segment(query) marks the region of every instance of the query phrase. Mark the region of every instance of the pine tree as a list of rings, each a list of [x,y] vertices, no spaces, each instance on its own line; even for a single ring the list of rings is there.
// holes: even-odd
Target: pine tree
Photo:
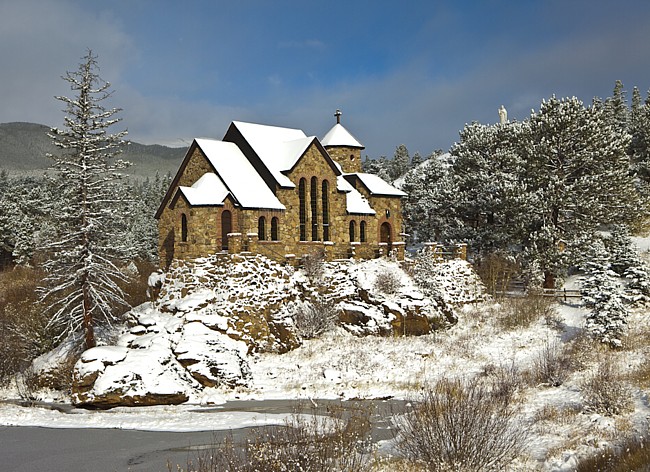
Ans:
[[[390,163],[388,170],[391,181],[393,181],[404,175],[408,171],[410,164],[410,158],[408,150],[403,143],[396,148],[393,159]]]
[[[110,323],[116,319],[115,309],[127,304],[117,282],[126,278],[117,266],[125,253],[119,245],[122,217],[126,210],[125,196],[120,193],[116,183],[120,178],[119,170],[124,169],[129,163],[114,159],[120,152],[126,131],[110,134],[107,129],[122,120],[115,116],[120,110],[116,108],[106,108],[102,103],[111,97],[110,84],[99,77],[97,57],[89,50],[76,72],[67,72],[63,78],[77,95],[73,98],[62,96],[56,98],[67,105],[64,129],[52,128],[50,134],[53,144],[59,148],[59,153],[50,156],[54,162],[52,168],[57,174],[57,185],[63,201],[54,209],[55,239],[48,247],[52,257],[44,264],[47,271],[46,284],[41,290],[51,313],[50,325],[59,328],[63,335],[83,331],[86,349],[95,346],[95,326]]]
[[[629,158],[626,152],[629,141],[629,135],[622,133],[606,118],[604,109],[591,107],[587,108],[576,98],[562,99],[552,98],[542,103],[539,113],[533,113],[530,119],[530,133],[522,139],[522,157],[526,165],[525,183],[531,191],[536,193],[537,201],[530,216],[531,236],[529,245],[533,244],[551,260],[567,259],[560,265],[566,265],[579,256],[586,237],[602,224],[629,223],[637,220],[643,212],[643,206],[629,172]],[[556,268],[550,265],[543,267],[547,275],[547,286],[552,286]],[[574,254],[567,254],[566,249],[575,249]]]
[[[628,110],[627,106],[626,93],[623,89],[623,85],[620,80],[616,80],[612,96],[605,101],[604,106],[605,115],[607,119],[617,132],[623,133],[627,130],[628,116]]]
[[[590,310],[587,316],[585,326],[592,336],[613,347],[620,347],[625,333],[625,327],[630,312],[625,304],[625,297],[621,287],[617,280],[617,274],[611,270],[609,255],[601,241],[597,239],[593,243],[583,267],[585,274],[580,281],[583,305]]]

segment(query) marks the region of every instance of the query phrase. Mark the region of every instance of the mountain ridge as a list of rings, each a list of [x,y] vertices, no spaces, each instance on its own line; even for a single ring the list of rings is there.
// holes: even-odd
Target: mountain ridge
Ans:
[[[51,128],[43,124],[25,122],[0,123],[0,168],[14,174],[27,174],[40,173],[50,168],[51,160],[47,157],[47,153],[55,153],[58,149],[54,145],[48,135]],[[186,148],[174,148],[157,144],[147,145],[128,140],[129,145],[125,147],[120,157],[135,164],[124,171],[130,175],[144,177],[153,176],[157,173],[163,175],[169,172],[175,173],[179,166],[186,152]]]

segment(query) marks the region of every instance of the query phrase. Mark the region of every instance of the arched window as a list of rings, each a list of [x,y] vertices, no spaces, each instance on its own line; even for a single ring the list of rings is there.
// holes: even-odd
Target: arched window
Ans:
[[[318,209],[317,211],[318,198],[317,194],[318,186],[317,178],[315,176],[311,178],[310,187],[310,204],[311,210],[310,214],[311,218],[311,227],[312,225],[311,237],[312,241],[318,241]]]
[[[323,234],[323,241],[330,241],[329,222],[329,184],[327,180],[323,180],[322,185],[322,195],[321,193],[322,201],[322,212]]]
[[[184,213],[182,214],[181,215],[181,242],[187,242],[188,240],[188,226],[187,217]]]
[[[261,216],[258,221],[258,240],[262,241],[267,239],[266,238],[265,216]]]
[[[353,220],[351,220],[349,226],[349,234],[350,242],[354,242],[355,240],[356,226],[356,222]]]
[[[300,237],[300,241],[306,241],[306,222],[307,218],[306,201],[306,181],[303,177],[299,182],[299,217]]]
[[[365,221],[361,221],[360,224],[360,242],[366,242],[366,223]]]
[[[279,225],[279,220],[277,217],[273,217],[271,221],[271,240],[274,241],[278,241],[279,239],[278,227]]]

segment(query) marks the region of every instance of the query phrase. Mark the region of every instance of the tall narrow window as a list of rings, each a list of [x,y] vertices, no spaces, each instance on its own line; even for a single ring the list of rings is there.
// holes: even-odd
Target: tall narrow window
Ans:
[[[349,234],[350,242],[354,242],[355,240],[356,227],[356,223],[353,219],[353,221],[350,221],[349,228]]]
[[[366,242],[366,223],[365,221],[361,221],[360,224],[360,232],[359,230],[360,236],[360,242]]]
[[[277,217],[273,217],[271,221],[271,240],[273,241],[277,241],[279,240],[279,236],[278,231],[279,221]]]
[[[329,184],[327,180],[323,180],[322,185],[322,195],[321,193],[322,201],[322,213],[323,235],[323,241],[330,241],[329,222]]]
[[[221,238],[222,250],[228,250],[229,246],[228,236],[232,231],[232,213],[228,210],[223,210],[221,216]]]
[[[258,221],[258,240],[262,241],[266,240],[266,236],[265,229],[266,231],[265,224],[265,217],[261,216]]]
[[[317,179],[315,176],[311,178],[310,189],[310,204],[311,210],[310,214],[311,218],[311,228],[312,226],[311,237],[312,241],[318,241],[318,209],[317,211],[318,201],[317,193],[318,185]]]
[[[300,237],[300,241],[306,241],[307,237],[306,236],[307,208],[306,210],[306,181],[303,177],[299,182],[299,215]]]
[[[187,242],[188,240],[188,227],[187,216],[183,213],[181,216],[181,242]]]

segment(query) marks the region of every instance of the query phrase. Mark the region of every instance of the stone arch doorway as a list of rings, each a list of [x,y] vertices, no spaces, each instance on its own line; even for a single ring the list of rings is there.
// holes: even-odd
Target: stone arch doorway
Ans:
[[[385,222],[380,225],[380,243],[387,243],[389,252],[392,248],[392,229],[390,223]]]
[[[228,250],[228,234],[232,232],[232,213],[228,210],[224,210],[221,215],[221,236],[222,250]]]

